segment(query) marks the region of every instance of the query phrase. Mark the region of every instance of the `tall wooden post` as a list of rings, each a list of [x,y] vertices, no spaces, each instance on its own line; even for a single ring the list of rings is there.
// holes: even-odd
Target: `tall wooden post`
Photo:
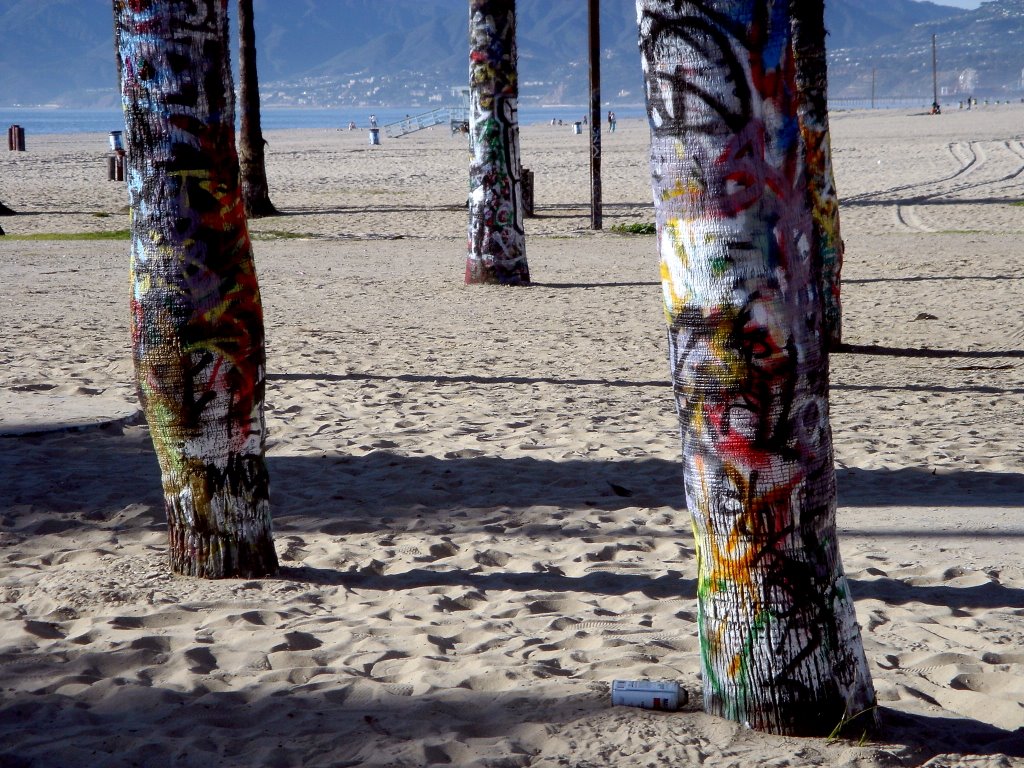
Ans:
[[[588,0],[590,112],[590,139],[591,155],[590,159],[591,181],[591,229],[601,230],[603,225],[602,220],[601,153],[601,104],[600,81],[600,0]]]
[[[932,34],[932,63],[933,85],[933,107],[938,106],[939,102],[938,98],[937,75],[937,63],[936,40],[936,35]]]

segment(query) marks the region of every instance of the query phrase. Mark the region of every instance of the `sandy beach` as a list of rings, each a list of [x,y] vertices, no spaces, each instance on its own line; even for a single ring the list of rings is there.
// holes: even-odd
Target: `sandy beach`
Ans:
[[[308,130],[267,133],[270,194],[283,215],[251,222],[267,325],[269,464],[280,579],[204,582],[169,575],[158,467],[134,391],[129,346],[127,241],[29,240],[18,236],[128,229],[125,185],[106,181],[107,135],[27,135],[28,152],[0,154],[0,200],[20,213],[0,225],[0,477],[0,767],[112,766],[476,766],[491,768],[575,766],[1024,766],[1024,205],[1024,105],[1001,105],[934,116],[895,111],[835,113],[832,134],[846,255],[843,282],[847,350],[832,357],[832,416],[839,488],[839,538],[878,695],[884,733],[864,740],[794,739],[760,734],[701,712],[693,540],[683,498],[677,425],[670,397],[654,238],[612,233],[611,225],[653,221],[645,121],[623,120],[604,140],[604,232],[589,231],[588,145],[568,127],[523,126],[523,163],[535,172],[537,217],[526,220],[531,288],[464,286],[468,148],[440,127],[370,146],[365,131]],[[678,679],[689,696],[679,713],[611,707],[608,685],[615,678]]]

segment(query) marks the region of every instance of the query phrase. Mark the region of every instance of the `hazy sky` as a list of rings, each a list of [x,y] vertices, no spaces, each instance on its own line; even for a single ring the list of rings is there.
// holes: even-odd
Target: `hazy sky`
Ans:
[[[975,9],[981,6],[981,0],[931,0],[937,4],[951,6],[968,9]]]

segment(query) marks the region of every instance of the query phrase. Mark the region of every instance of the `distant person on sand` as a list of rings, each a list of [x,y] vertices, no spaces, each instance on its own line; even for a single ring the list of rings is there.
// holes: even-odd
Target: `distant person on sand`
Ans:
[[[615,132],[616,128],[616,117],[614,111],[609,111],[607,119],[610,132]]]
[[[369,117],[369,121],[371,129],[372,128],[376,128],[377,126],[377,120],[375,114],[371,114]]]
[[[933,102],[931,109],[931,114],[937,115],[941,113],[941,108],[938,102]]]

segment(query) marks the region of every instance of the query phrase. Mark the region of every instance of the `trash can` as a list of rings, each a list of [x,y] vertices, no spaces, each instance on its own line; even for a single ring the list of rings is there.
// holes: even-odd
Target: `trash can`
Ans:
[[[25,135],[24,128],[19,125],[15,124],[9,127],[8,136],[9,151],[25,151]]]
[[[534,175],[533,171],[527,168],[522,168],[521,188],[523,211],[525,216],[532,217],[534,213]]]
[[[380,145],[380,129],[376,127],[371,127],[369,130],[369,145]]]
[[[124,181],[125,152],[123,150],[107,154],[108,169],[108,181]]]
[[[115,152],[124,150],[122,135],[122,131],[111,131],[109,135],[109,142],[111,151]]]
[[[577,121],[573,123],[573,133],[578,135],[582,134],[582,121]]]

